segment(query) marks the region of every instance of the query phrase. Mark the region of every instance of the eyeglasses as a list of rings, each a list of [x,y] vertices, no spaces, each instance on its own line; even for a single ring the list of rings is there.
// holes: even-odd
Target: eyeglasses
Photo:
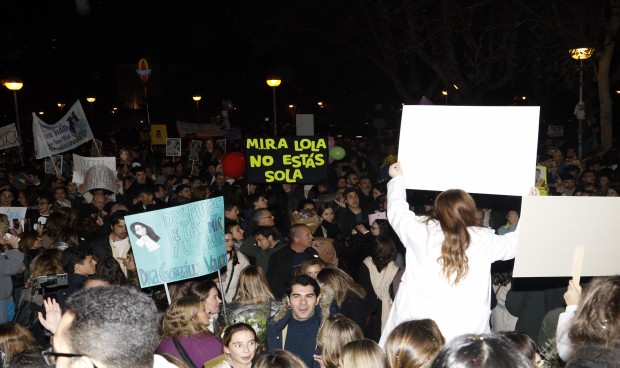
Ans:
[[[259,218],[261,219],[274,218],[274,216],[272,215],[268,215],[270,216],[263,216]]]
[[[44,358],[45,361],[48,366],[55,366],[56,364],[56,358],[59,357],[69,357],[67,358],[76,357],[81,357],[86,356],[82,354],[62,353],[54,352],[53,347],[43,350],[41,353]]]
[[[14,198],[14,196],[10,194],[4,194],[0,196],[3,198]]]

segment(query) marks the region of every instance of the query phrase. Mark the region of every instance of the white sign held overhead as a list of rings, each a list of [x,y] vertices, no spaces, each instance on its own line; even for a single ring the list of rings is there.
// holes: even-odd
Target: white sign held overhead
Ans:
[[[520,229],[519,243],[512,277],[571,277],[606,276],[620,274],[620,252],[619,241],[615,230],[620,221],[620,197],[566,197],[562,196],[534,197],[525,196],[522,202],[521,217],[518,225]]]
[[[479,193],[522,196],[527,195],[534,182],[539,122],[539,106],[450,106],[428,105],[408,105],[403,107],[398,158],[403,168],[407,183],[407,188],[414,189],[442,191],[448,189],[462,189],[471,193]]]

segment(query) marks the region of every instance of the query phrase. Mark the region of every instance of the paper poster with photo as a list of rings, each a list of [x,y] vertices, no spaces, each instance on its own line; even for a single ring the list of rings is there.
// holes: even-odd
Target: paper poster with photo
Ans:
[[[74,154],[73,155],[73,172],[72,181],[78,184],[84,183],[84,175],[88,169],[94,166],[100,165],[105,166],[112,170],[112,171],[116,172],[116,157],[86,157]]]
[[[168,138],[166,144],[166,156],[179,157],[181,156],[181,138]]]
[[[226,143],[226,139],[220,139],[222,140],[217,140],[215,143],[216,145],[220,150],[222,154],[225,154],[227,152],[226,149],[227,144]]]
[[[45,158],[44,170],[46,174],[51,174],[55,175],[62,172],[63,155],[56,155],[54,156]]]
[[[200,157],[199,156],[202,145],[202,141],[200,140],[192,140],[190,149],[189,158],[190,161],[199,161]]]
[[[536,166],[535,183],[534,185],[539,189],[541,195],[546,196],[547,194],[547,168],[544,166]]]
[[[9,228],[12,229],[14,228],[13,224],[13,220],[17,220],[20,221],[20,225],[23,228],[26,215],[27,209],[26,207],[0,207],[0,214],[6,214],[9,220]]]
[[[32,114],[33,122],[33,133],[35,153],[37,159],[41,159],[71,150],[93,139],[93,135],[79,99],[63,117],[63,118],[54,124],[47,124],[35,113]]]
[[[167,132],[167,126],[164,124],[152,124],[151,127],[151,144],[154,145],[166,145],[168,137]]]
[[[125,220],[134,256],[141,287],[148,287],[206,275],[215,272],[225,266],[227,262],[224,238],[224,201],[222,197],[218,197],[164,209],[126,216]]]
[[[408,189],[439,191],[458,188],[473,193],[520,196],[528,194],[534,180],[534,170],[537,152],[540,108],[536,106],[453,106],[431,105],[407,105],[403,107],[398,158],[401,164]]]

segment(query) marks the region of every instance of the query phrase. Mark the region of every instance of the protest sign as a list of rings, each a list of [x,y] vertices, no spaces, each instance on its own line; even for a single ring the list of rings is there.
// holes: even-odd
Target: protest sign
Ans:
[[[62,153],[73,149],[88,141],[92,140],[93,136],[82,107],[79,99],[67,113],[64,117],[55,124],[51,125],[45,123],[33,112],[33,130],[35,154],[37,159],[39,159]]]
[[[323,137],[288,137],[284,138],[248,138],[246,142],[247,168],[246,172],[249,183],[270,183],[274,182],[287,183],[315,183],[326,178],[328,161],[327,139]]]
[[[222,197],[218,197],[155,211],[147,212],[124,217],[133,251],[141,288],[188,279],[209,274],[217,271],[227,263],[224,237],[224,202]]]
[[[202,144],[202,141],[198,140],[192,140],[190,149],[189,158],[190,161],[199,161],[200,158],[199,155]]]
[[[0,150],[1,150],[21,145],[20,144],[20,141],[15,124],[11,124],[0,128]]]
[[[519,222],[519,242],[514,266],[513,277],[565,277],[572,276],[575,251],[579,246],[584,248],[581,276],[603,276],[620,274],[620,249],[614,229],[620,221],[620,197],[569,197],[565,196],[533,197],[527,196],[522,199],[521,214]]]
[[[13,220],[16,219],[20,221],[22,228],[24,228],[24,220],[26,216],[27,207],[0,207],[0,214],[6,214],[9,220],[9,228],[13,230]]]
[[[116,173],[116,161],[115,157],[84,157],[79,155],[73,154],[73,182],[80,184],[84,182],[84,176],[87,170],[91,167],[99,165],[106,166]]]
[[[116,193],[117,189],[116,182],[116,172],[112,170],[108,167],[103,165],[95,165],[88,168],[84,174],[84,178],[83,184],[79,186],[80,192],[83,194],[88,191],[94,189],[104,189],[109,191],[112,193]]]
[[[177,157],[181,156],[181,138],[168,138],[166,144],[166,156],[170,156]]]
[[[462,189],[468,192],[520,196],[528,193],[534,181],[537,147],[539,116],[539,107],[533,106],[450,106],[417,105],[403,107],[398,158],[403,169],[408,189],[440,191],[448,189]]]
[[[196,134],[197,137],[201,138],[221,136],[225,135],[226,131],[222,129],[222,127],[212,123],[204,124],[192,123],[180,121],[177,121],[177,130],[178,134],[182,137],[186,137],[186,135]]]
[[[154,124],[152,125],[151,126],[151,144],[154,145],[165,145],[168,137],[167,134],[167,125]]]
[[[44,167],[44,172],[47,174],[59,174],[62,172],[63,156],[64,155],[56,155],[54,156],[45,158]]]

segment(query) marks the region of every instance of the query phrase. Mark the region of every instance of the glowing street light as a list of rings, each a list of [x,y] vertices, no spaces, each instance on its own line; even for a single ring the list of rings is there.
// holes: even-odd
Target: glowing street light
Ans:
[[[93,96],[86,98],[87,102],[91,103],[90,104],[91,118],[91,123],[94,124],[94,103],[96,100],[97,99]]]
[[[19,137],[19,151],[20,159],[22,166],[24,165],[22,152],[21,133],[18,104],[17,95],[17,91],[23,87],[23,82],[20,78],[16,77],[9,77],[3,83],[5,87],[13,92],[14,98],[14,102],[16,117],[16,125],[17,133]]]
[[[580,64],[579,70],[580,74],[579,79],[579,100],[575,109],[575,114],[577,118],[578,122],[578,158],[581,159],[583,151],[582,145],[583,123],[585,119],[585,104],[583,101],[583,61],[588,59],[592,56],[594,52],[594,48],[576,48],[574,49],[570,49],[569,53],[574,60],[579,60]]]
[[[59,102],[58,104],[57,102],[57,105],[60,109],[61,115],[63,114],[63,110],[65,106],[65,103]]]
[[[447,106],[448,102],[448,92],[447,90],[443,90],[442,92],[441,90],[441,94],[445,97],[445,103]]]
[[[201,101],[202,97],[199,95],[195,95],[191,98],[196,102],[196,115],[197,119],[196,122],[199,123],[199,102]]]
[[[270,77],[270,78],[266,80],[267,85],[273,88],[273,102],[274,124],[274,137],[278,136],[277,135],[277,123],[276,102],[276,87],[277,87],[281,84],[281,80],[277,77]]]

